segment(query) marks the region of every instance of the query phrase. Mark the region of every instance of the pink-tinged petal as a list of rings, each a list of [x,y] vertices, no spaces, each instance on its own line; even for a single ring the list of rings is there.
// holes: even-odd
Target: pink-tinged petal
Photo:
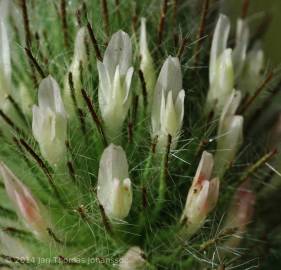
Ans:
[[[243,231],[246,227],[251,221],[254,211],[255,198],[255,194],[253,192],[250,187],[250,181],[248,180],[239,186],[233,198],[232,204],[228,214],[226,223],[225,227],[235,227],[239,229],[239,231]]]
[[[219,195],[220,182],[218,178],[215,178],[210,181],[208,196],[206,207],[207,209],[206,208],[207,213],[211,212],[215,207],[217,203]]]
[[[38,238],[42,239],[46,237],[47,232],[47,228],[50,227],[43,217],[43,211],[29,189],[21,182],[2,161],[0,164],[0,173],[4,181],[6,191],[9,198],[14,205],[19,216],[21,216],[27,226]]]

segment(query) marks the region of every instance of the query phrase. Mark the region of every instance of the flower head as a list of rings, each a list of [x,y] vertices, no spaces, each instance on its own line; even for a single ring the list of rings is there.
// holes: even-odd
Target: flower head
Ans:
[[[51,227],[45,219],[43,215],[43,209],[31,192],[12,172],[2,161],[0,164],[0,173],[4,181],[6,191],[9,198],[15,207],[18,214],[24,221],[26,225],[35,236],[43,240],[47,235],[47,228]]]
[[[80,107],[84,106],[83,105],[83,101],[81,93],[82,84],[81,79],[81,67],[83,71],[86,67],[87,63],[87,56],[85,40],[86,38],[86,29],[87,28],[83,27],[78,30],[76,36],[74,49],[74,53],[73,57],[72,62],[69,68],[68,73],[65,79],[64,88],[64,101],[65,99],[67,106],[68,104],[68,113],[73,112],[73,106],[69,106],[73,104],[73,103],[71,95],[71,91],[69,83],[69,73],[73,74],[72,75],[73,84],[75,97],[77,101],[77,105]]]
[[[222,177],[226,169],[233,160],[237,152],[243,141],[243,124],[244,120],[243,116],[237,115],[235,114],[241,100],[241,91],[233,91],[226,104],[224,108],[220,118],[217,136],[217,149],[215,157],[216,174],[220,177]]]
[[[234,88],[234,73],[232,59],[232,50],[227,48],[227,42],[229,34],[230,28],[230,24],[229,20],[227,16],[221,14],[217,23],[214,34],[212,44],[210,57],[209,72],[209,89],[207,97],[207,111],[214,111],[215,115],[219,115],[221,112],[225,102]]]
[[[61,97],[60,93],[60,89],[56,81],[50,76],[46,77],[48,78],[43,79],[39,86],[38,101],[39,106],[35,105],[33,107],[33,117],[32,126],[33,134],[38,143],[40,147],[41,153],[45,159],[49,162],[54,165],[58,164],[62,160],[64,159],[66,149],[65,144],[67,136],[67,117]]]
[[[212,154],[204,151],[202,155],[201,159],[191,186],[188,193],[185,207],[182,216],[181,220],[186,223],[187,229],[186,227],[187,233],[190,236],[196,232],[203,224],[207,216],[213,209],[216,205],[218,199],[219,193],[219,178],[214,178],[210,181],[214,163]]]
[[[100,203],[103,207],[107,216],[111,218],[120,219],[124,219],[129,213],[131,207],[132,201],[132,191],[131,182],[129,178],[128,171],[128,165],[126,155],[122,147],[111,144],[104,150],[101,158],[100,163],[98,178],[98,182],[97,195]]]
[[[121,134],[123,123],[127,115],[130,104],[130,99],[131,95],[130,90],[133,71],[133,67],[131,66],[132,58],[132,46],[130,38],[126,32],[119,31],[113,35],[104,54],[103,62],[98,61],[97,65],[99,74],[99,105],[104,123],[107,137],[111,141],[115,140]]]
[[[182,75],[181,70],[180,63],[178,58],[169,56],[164,63],[161,69],[158,79],[156,83],[154,96],[152,110],[152,137],[158,137],[157,145],[158,149],[162,149],[166,147],[168,135],[171,135],[173,140],[172,147],[175,147],[182,125],[184,114],[184,105],[185,93],[182,87]]]

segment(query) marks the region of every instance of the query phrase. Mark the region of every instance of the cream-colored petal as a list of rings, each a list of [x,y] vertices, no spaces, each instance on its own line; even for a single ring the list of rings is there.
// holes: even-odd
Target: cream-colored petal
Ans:
[[[209,76],[210,83],[213,83],[214,78],[215,80],[215,75],[216,71],[217,61],[220,56],[225,50],[227,46],[227,42],[230,30],[230,23],[229,19],[226,15],[220,14],[215,30],[212,42],[211,50],[210,55]]]
[[[117,65],[121,66],[120,67],[120,72],[121,76],[124,76],[131,65],[132,57],[132,47],[131,40],[128,34],[120,30],[112,35],[111,40],[110,40],[105,52],[103,62],[109,74],[109,78],[113,78]]]

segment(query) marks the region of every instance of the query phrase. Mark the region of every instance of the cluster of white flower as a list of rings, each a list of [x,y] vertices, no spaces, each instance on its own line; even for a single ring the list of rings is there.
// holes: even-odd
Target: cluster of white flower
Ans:
[[[218,201],[220,181],[229,165],[233,160],[243,140],[243,116],[236,114],[243,93],[252,93],[260,78],[260,74],[263,64],[263,53],[256,45],[248,54],[249,32],[247,21],[238,19],[235,49],[227,48],[227,43],[230,30],[229,19],[224,15],[220,15],[215,31],[212,42],[209,71],[209,80],[210,86],[207,98],[206,108],[208,112],[213,111],[214,115],[219,118],[217,137],[217,150],[214,156],[204,151],[191,187],[188,193],[186,204],[181,220],[187,224],[188,236],[193,235],[202,225],[208,214],[215,206]],[[99,202],[103,207],[106,215],[111,219],[125,219],[129,214],[133,198],[132,185],[129,175],[128,164],[125,152],[118,144],[122,133],[123,125],[131,105],[132,87],[134,69],[132,63],[132,44],[129,35],[121,30],[113,35],[106,48],[102,62],[98,60],[97,65],[99,80],[98,98],[100,111],[107,139],[110,144],[104,151],[101,157],[98,176],[97,194]],[[140,53],[141,57],[140,68],[143,74],[147,90],[148,104],[148,110],[151,114],[151,138],[157,138],[157,152],[162,153],[166,148],[168,137],[172,138],[171,148],[176,148],[183,122],[185,93],[183,89],[183,82],[180,62],[178,58],[169,56],[165,61],[157,79],[153,60],[148,48],[146,28],[146,22],[144,17],[141,21],[140,42]],[[66,153],[67,127],[68,119],[72,117],[71,92],[67,75],[65,81],[64,94],[62,99],[59,85],[53,77],[49,76],[41,81],[38,94],[38,105],[33,105],[33,117],[32,128],[34,137],[38,143],[42,155],[51,165],[55,166],[65,160]],[[0,164],[0,169],[8,194],[28,226],[40,239],[46,235],[46,229],[50,226],[42,214],[42,206],[36,201],[31,193],[4,164]],[[11,65],[9,44],[5,16],[0,13],[0,107],[5,108],[5,100],[11,91]],[[68,70],[72,75],[76,98],[79,106],[83,106],[83,100],[80,91],[81,87],[80,68],[86,67],[87,61],[85,42],[86,29],[81,27],[76,36],[73,60]],[[127,256],[142,264],[144,260],[140,255],[141,251],[137,250],[137,255],[132,255],[132,250]],[[244,196],[252,205],[252,196]],[[214,172],[219,178],[212,178],[213,166]],[[241,223],[249,219],[243,216]],[[236,92],[235,87],[242,89]],[[129,269],[127,265],[121,269]]]

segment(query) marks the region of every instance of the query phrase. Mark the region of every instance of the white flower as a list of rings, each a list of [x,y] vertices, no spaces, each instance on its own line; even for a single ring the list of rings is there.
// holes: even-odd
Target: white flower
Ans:
[[[221,178],[229,165],[233,160],[237,152],[243,141],[243,116],[235,115],[237,109],[240,103],[241,99],[241,91],[233,91],[226,104],[221,115],[218,129],[217,138],[217,149],[215,157],[216,174]]]
[[[126,32],[119,31],[113,35],[104,54],[103,62],[98,61],[97,65],[99,74],[99,105],[103,121],[104,121],[106,134],[109,140],[111,141],[115,140],[121,134],[123,123],[128,113],[128,110],[130,106],[131,96],[130,89],[133,72],[133,67],[131,67],[132,57],[132,46],[130,38]]]
[[[153,96],[153,93],[155,85],[156,80],[155,69],[152,57],[149,50],[147,42],[146,21],[146,19],[141,17],[140,43],[140,53],[141,59],[140,64],[140,68],[143,73],[145,82],[146,84],[146,88],[148,96],[148,103],[151,104]]]
[[[81,90],[82,86],[80,75],[82,66],[82,70],[86,68],[87,64],[87,55],[85,42],[87,31],[85,27],[81,27],[78,31],[76,35],[74,50],[74,53],[72,61],[65,79],[64,88],[64,98],[68,108],[68,112],[73,112],[73,101],[71,95],[71,90],[69,84],[69,75],[70,71],[72,73],[72,77],[74,89],[75,96],[77,101],[77,105],[80,107],[84,107],[83,99],[81,94]]]
[[[158,137],[157,147],[160,149],[166,148],[168,135],[172,135],[173,142],[172,147],[174,148],[181,130],[184,114],[184,103],[185,93],[182,87],[182,75],[181,70],[180,63],[178,58],[169,56],[164,63],[161,69],[158,79],[156,83],[154,97],[152,107],[152,138]]]
[[[233,51],[232,57],[234,70],[236,79],[239,78],[243,70],[245,63],[246,59],[246,55],[249,42],[250,31],[249,30],[248,23],[244,20],[240,19],[239,18],[237,22],[236,37],[236,42],[235,47]]]
[[[144,254],[142,250],[139,247],[135,246],[129,249],[124,256],[122,256],[120,261],[119,268],[121,270],[145,270],[146,261],[144,258]]]
[[[101,157],[98,176],[98,180],[97,195],[100,203],[103,207],[107,216],[111,218],[118,219],[124,219],[129,213],[131,207],[132,201],[132,191],[131,182],[129,178],[128,171],[128,165],[126,155],[122,147],[110,144],[104,151]]]
[[[0,164],[0,173],[4,181],[6,191],[9,198],[13,204],[19,216],[22,218],[26,225],[34,235],[40,239],[45,239],[47,235],[47,228],[51,227],[45,219],[43,213],[43,208],[37,201],[30,191],[11,171],[2,161]]]
[[[60,93],[60,89],[56,81],[50,76],[46,77],[48,78],[43,79],[39,86],[38,101],[39,106],[33,105],[33,117],[32,126],[33,134],[38,143],[40,147],[41,153],[46,160],[52,164],[55,165],[59,163],[64,160],[66,149],[65,143],[67,136],[67,117],[61,97]]]
[[[208,113],[213,110],[215,115],[219,115],[225,103],[232,91],[234,87],[234,74],[232,60],[232,50],[227,48],[227,40],[229,35],[230,27],[230,23],[228,18],[224,15],[220,15],[219,19],[216,26],[211,49],[209,69],[209,83],[210,85],[207,97],[207,103],[206,105]]]
[[[207,98],[207,105],[208,111],[213,110],[216,116],[220,114],[226,101],[230,95],[233,90],[234,84],[234,75],[232,61],[232,49],[226,49],[219,58],[216,63],[217,64],[214,76],[214,79],[210,85]]]
[[[256,89],[257,89],[263,78],[262,71],[264,67],[264,53],[262,49],[260,48],[259,44],[256,44],[250,51],[247,55],[243,71],[240,78],[239,82],[239,88],[246,94],[252,95]]]
[[[181,221],[185,222],[187,235],[191,236],[202,226],[207,216],[213,209],[216,205],[218,199],[219,193],[219,178],[214,178],[211,180],[212,171],[214,163],[212,154],[204,151],[202,156],[190,189],[189,190],[185,207],[182,216]]]
[[[1,9],[0,12],[0,107],[1,107],[5,106],[5,102],[7,97],[11,93],[12,89],[11,74],[11,62],[10,49],[8,33],[7,24],[7,15],[5,9]],[[7,2],[5,1],[1,4],[0,8],[3,8],[3,4]]]
[[[217,65],[218,67],[217,61],[218,61],[220,57],[227,48],[227,41],[229,36],[230,28],[230,22],[227,16],[220,14],[215,30],[212,42],[210,57],[209,70],[209,80],[211,85],[215,79],[216,75]]]

